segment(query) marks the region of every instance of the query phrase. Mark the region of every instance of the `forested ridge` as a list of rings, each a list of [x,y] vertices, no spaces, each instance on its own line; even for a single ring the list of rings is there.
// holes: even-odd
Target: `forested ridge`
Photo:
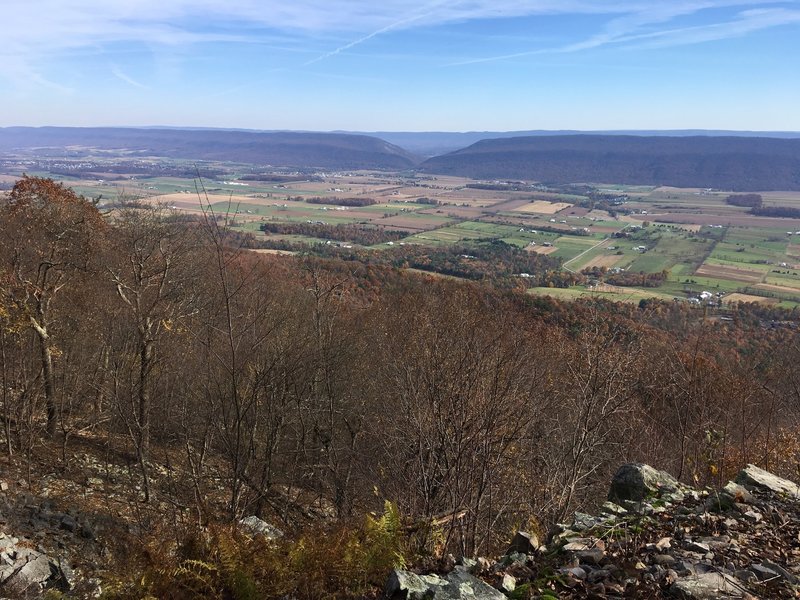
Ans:
[[[747,463],[756,463],[784,475],[796,473],[800,452],[796,430],[800,406],[798,314],[778,309],[741,305],[726,313],[705,313],[680,303],[644,302],[638,306],[597,301],[560,302],[478,282],[445,280],[357,260],[359,255],[277,257],[250,252],[210,211],[197,223],[170,218],[165,208],[141,204],[102,216],[93,204],[49,180],[30,177],[19,181],[0,207],[0,442],[3,470],[16,493],[80,511],[92,526],[91,559],[75,566],[101,581],[105,598],[373,598],[392,566],[434,562],[448,555],[473,556],[503,548],[521,525],[545,532],[554,523],[602,502],[609,477],[623,461],[646,461],[692,485],[721,485]],[[284,530],[287,536],[272,544],[247,537],[233,524],[253,514]]]
[[[284,166],[311,166],[328,169],[404,169],[414,166],[419,159],[403,149],[380,139],[364,135],[281,131],[272,132],[213,129],[198,129],[95,127],[0,127],[0,151],[11,152],[25,151],[34,148],[40,153],[62,157],[67,151],[70,155],[77,156],[99,150],[138,156],[156,156],[180,159],[244,162]]]
[[[800,140],[792,139],[699,136],[669,137],[621,135],[583,135],[535,136],[482,140],[468,147],[426,160],[419,167],[422,172],[456,175],[480,179],[517,179],[546,182],[605,182],[711,188],[741,191],[800,190]]]

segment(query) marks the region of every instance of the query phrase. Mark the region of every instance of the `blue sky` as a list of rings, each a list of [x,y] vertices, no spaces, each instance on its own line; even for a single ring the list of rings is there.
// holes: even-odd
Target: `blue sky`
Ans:
[[[0,125],[155,125],[317,130],[449,131],[547,129],[675,129],[800,130],[800,1],[674,0],[291,0],[2,0],[3,41],[0,45]]]

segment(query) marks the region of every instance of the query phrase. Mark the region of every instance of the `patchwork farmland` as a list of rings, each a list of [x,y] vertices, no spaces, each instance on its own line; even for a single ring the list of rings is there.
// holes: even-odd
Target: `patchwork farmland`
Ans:
[[[336,173],[275,171],[254,178],[252,165],[214,164],[201,166],[219,175],[209,178],[122,176],[113,181],[59,178],[112,213],[128,200],[161,204],[192,219],[205,215],[224,220],[233,230],[251,235],[258,245],[291,253],[321,245],[355,247],[378,253],[391,247],[468,248],[497,242],[560,261],[561,268],[586,280],[568,289],[530,288],[529,293],[574,297],[592,295],[637,302],[647,297],[708,302],[723,305],[735,302],[764,302],[792,308],[800,303],[800,219],[757,216],[726,201],[727,191],[604,184],[551,186],[524,183],[478,182],[460,177],[362,171]],[[763,206],[800,208],[799,192],[764,192]],[[346,232],[367,231],[368,245],[325,233],[336,227],[347,227]],[[291,232],[276,233],[274,224],[292,225]],[[10,181],[21,173],[4,173]]]

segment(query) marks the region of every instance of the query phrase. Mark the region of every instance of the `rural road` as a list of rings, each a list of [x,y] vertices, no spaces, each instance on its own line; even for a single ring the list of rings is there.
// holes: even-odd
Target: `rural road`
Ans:
[[[566,265],[578,259],[605,243],[609,241],[612,238],[607,237],[602,240],[596,244],[567,261],[562,264],[562,268],[572,273],[576,273],[577,272],[571,269]],[[631,225],[628,224],[619,231],[622,231]]]

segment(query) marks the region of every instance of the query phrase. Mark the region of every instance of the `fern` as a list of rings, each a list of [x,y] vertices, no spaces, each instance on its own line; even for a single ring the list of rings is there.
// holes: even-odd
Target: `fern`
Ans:
[[[222,596],[217,585],[219,570],[216,566],[204,561],[192,559],[186,559],[167,576],[174,580],[176,585],[190,591],[194,597],[207,598],[217,598],[221,600]]]
[[[367,515],[365,530],[366,535],[367,557],[366,568],[370,571],[392,568],[403,568],[406,564],[404,546],[404,538],[402,534],[402,520],[396,504],[386,499],[384,506],[384,512],[378,519]]]

